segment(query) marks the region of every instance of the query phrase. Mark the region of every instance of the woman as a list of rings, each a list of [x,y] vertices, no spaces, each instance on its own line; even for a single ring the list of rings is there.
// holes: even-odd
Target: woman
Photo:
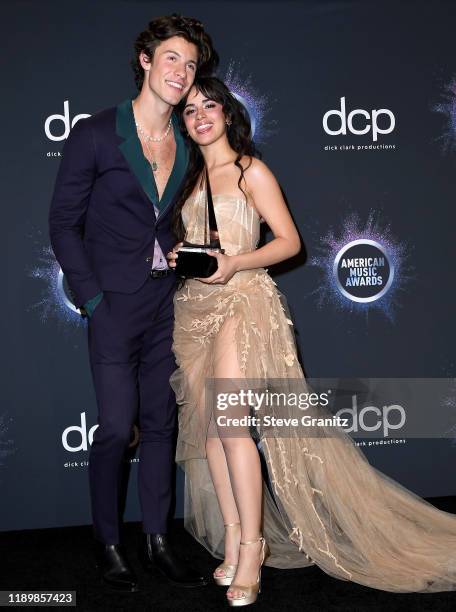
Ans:
[[[281,436],[259,435],[272,491],[263,485],[259,452],[247,430],[238,427],[236,436],[225,432],[206,402],[206,379],[216,379],[216,388],[226,380],[240,387],[243,379],[280,380],[291,387],[296,378],[306,388],[283,298],[264,268],[293,256],[301,249],[298,234],[283,199],[278,183],[266,165],[256,158],[250,135],[250,126],[243,108],[221,81],[209,77],[195,84],[182,105],[182,117],[190,142],[192,157],[189,175],[176,215],[176,232],[180,240],[203,244],[207,214],[203,171],[207,169],[214,205],[220,242],[225,254],[215,253],[219,269],[208,279],[187,279],[175,295],[174,353],[179,367],[170,379],[180,406],[177,460],[186,472],[185,524],[188,530],[215,555],[225,560],[214,572],[215,582],[229,586],[227,597],[229,605],[246,605],[256,600],[259,591],[261,566],[270,547],[266,564],[276,567],[299,567],[315,563],[331,575],[381,589],[401,592],[451,590],[456,589],[456,516],[439,511],[370,466],[363,455],[344,432],[323,427],[304,437],[295,429]],[[261,218],[267,221],[275,239],[257,250]],[[178,258],[179,243],[168,258],[172,268]]]

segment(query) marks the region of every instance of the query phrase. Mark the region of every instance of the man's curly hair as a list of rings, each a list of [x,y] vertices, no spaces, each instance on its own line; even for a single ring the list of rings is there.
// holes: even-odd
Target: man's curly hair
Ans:
[[[205,31],[202,23],[196,19],[182,16],[175,13],[173,14],[156,18],[148,24],[148,28],[139,34],[134,44],[135,56],[131,63],[134,72],[137,89],[141,90],[144,78],[144,71],[139,60],[140,53],[144,52],[151,62],[155,51],[161,42],[175,36],[179,36],[196,45],[198,52],[197,74],[202,76],[211,75],[217,67],[219,60],[218,54],[213,47],[211,38]]]

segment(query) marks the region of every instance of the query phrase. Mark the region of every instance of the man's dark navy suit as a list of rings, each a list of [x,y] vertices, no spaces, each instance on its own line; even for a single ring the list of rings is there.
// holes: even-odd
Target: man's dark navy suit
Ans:
[[[171,230],[172,211],[187,169],[188,153],[177,124],[177,119],[173,114],[173,125],[176,144],[176,159],[167,185],[160,201],[149,162],[144,156],[135,125],[131,100],[76,123],[65,145],[50,211],[50,234],[53,250],[74,295],[76,306],[80,307],[103,291],[103,297],[88,322],[89,352],[99,415],[90,456],[89,469],[93,519],[96,537],[107,545],[119,543],[118,500],[121,468],[133,425],[139,409],[140,443],[139,489],[144,531],[148,533],[165,533],[172,494],[173,442],[176,419],[175,399],[168,381],[175,366],[172,349],[174,274],[161,278],[151,278],[150,273],[156,237],[165,255],[175,245],[175,239]],[[159,208],[158,218],[154,211],[154,205]]]

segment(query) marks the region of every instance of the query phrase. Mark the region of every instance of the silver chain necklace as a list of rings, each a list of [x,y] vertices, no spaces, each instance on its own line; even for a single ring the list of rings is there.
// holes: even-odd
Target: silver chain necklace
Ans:
[[[164,133],[161,137],[153,137],[146,133],[141,126],[137,123],[135,118],[135,125],[139,136],[142,136],[149,155],[148,160],[151,166],[153,173],[158,172],[159,168],[158,162],[154,159],[151,151],[149,146],[149,142],[154,142],[159,143],[163,142],[168,135],[170,131],[172,123],[172,118],[170,117],[167,128]]]
[[[141,134],[145,142],[157,142],[155,143],[161,142],[167,137],[170,131],[172,123],[172,121],[171,117],[170,117],[167,128],[166,129],[163,135],[159,137],[154,137],[146,133],[142,127],[135,120],[135,125],[139,134]]]
[[[159,168],[159,165],[157,161],[153,159],[152,153],[151,152],[147,141],[143,141],[145,142],[145,145],[149,154],[148,160],[151,166],[153,172],[157,172]]]

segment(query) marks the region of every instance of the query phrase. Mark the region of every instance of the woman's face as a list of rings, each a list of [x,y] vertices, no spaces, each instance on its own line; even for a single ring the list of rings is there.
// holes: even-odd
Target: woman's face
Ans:
[[[202,146],[211,144],[226,134],[226,118],[221,104],[209,99],[194,87],[192,87],[187,98],[183,113],[184,122],[189,135],[197,144]]]

